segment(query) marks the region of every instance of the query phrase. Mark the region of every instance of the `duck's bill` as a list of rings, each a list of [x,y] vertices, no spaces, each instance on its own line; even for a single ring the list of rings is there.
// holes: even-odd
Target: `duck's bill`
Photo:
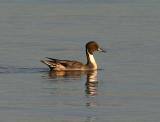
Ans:
[[[107,51],[102,48],[98,48],[98,51],[106,53]]]

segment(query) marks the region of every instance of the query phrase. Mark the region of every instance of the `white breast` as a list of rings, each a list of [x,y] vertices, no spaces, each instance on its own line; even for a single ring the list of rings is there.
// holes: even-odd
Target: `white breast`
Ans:
[[[93,55],[89,53],[89,58],[94,67],[94,69],[97,69],[97,64],[95,60]]]

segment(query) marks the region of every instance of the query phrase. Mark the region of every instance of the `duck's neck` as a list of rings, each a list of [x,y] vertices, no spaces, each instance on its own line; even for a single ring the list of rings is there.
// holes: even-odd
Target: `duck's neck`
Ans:
[[[97,68],[97,64],[92,53],[91,55],[86,48],[87,63],[86,65],[90,68],[96,70]]]

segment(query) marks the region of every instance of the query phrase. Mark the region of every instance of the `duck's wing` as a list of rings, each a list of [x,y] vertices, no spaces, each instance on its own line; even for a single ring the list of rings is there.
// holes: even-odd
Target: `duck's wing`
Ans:
[[[62,60],[50,58],[47,57],[48,60],[42,60],[41,62],[47,65],[52,70],[81,70],[79,69],[84,68],[84,64],[83,64],[80,62],[72,60],[73,61],[69,60]]]

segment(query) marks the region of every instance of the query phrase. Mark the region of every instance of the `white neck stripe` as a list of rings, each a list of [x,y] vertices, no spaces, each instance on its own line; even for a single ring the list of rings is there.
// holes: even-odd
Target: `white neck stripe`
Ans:
[[[88,49],[87,52],[88,53],[90,62],[92,63],[95,69],[97,69],[97,64],[93,55],[88,52]]]

